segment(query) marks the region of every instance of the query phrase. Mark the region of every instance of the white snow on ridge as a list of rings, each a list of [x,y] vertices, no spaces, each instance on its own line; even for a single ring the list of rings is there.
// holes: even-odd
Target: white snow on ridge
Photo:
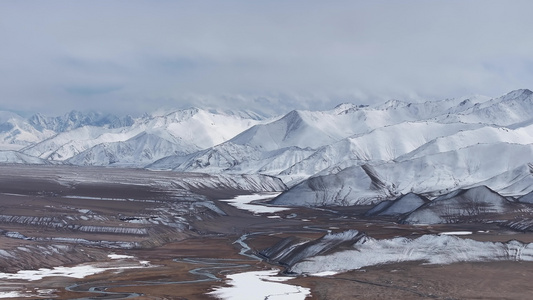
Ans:
[[[389,200],[408,193],[440,195],[458,189],[484,185],[507,196],[519,196],[533,191],[533,178],[530,174],[528,166],[533,160],[533,144],[524,144],[496,143],[494,144],[477,144],[461,149],[428,155],[409,160],[369,163],[361,166],[347,167],[335,173],[314,176],[288,190],[275,200],[275,204],[286,205],[344,205],[369,204],[381,200]]]
[[[352,205],[391,199],[399,195],[411,192],[438,195],[450,190],[484,184],[505,195],[520,196],[533,190],[533,181],[524,167],[533,162],[529,151],[533,144],[533,91],[517,90],[498,98],[471,97],[414,103],[392,100],[382,105],[373,106],[339,105],[335,109],[324,111],[292,111],[282,116],[266,120],[248,113],[213,111],[195,108],[132,119],[119,128],[108,123],[70,121],[82,126],[48,135],[32,127],[36,124],[47,124],[46,120],[33,123],[9,113],[0,114],[0,140],[4,143],[28,146],[15,153],[30,155],[36,157],[21,156],[6,152],[0,154],[0,161],[32,164],[50,160],[82,165],[136,167],[216,174],[260,174],[279,177],[291,188],[311,177],[310,188],[298,187],[298,192],[305,192],[305,199],[295,195],[296,201],[284,201],[289,205]],[[376,176],[371,183],[357,166],[370,165]],[[361,178],[366,184],[347,179],[342,176]],[[88,121],[99,119],[93,115]],[[77,112],[73,117],[84,117]],[[330,178],[313,179],[322,176]]]
[[[60,133],[47,139],[43,139],[23,149],[23,153],[49,160],[64,161],[90,150],[94,147],[99,145],[104,147],[99,155],[104,158],[101,163],[77,159],[71,162],[77,164],[87,164],[106,165],[125,160],[126,164],[134,162],[136,157],[142,157],[145,151],[154,152],[148,155],[149,161],[141,161],[134,165],[141,167],[160,158],[177,153],[189,153],[210,147],[228,140],[243,131],[261,122],[248,116],[243,116],[220,113],[213,113],[201,109],[194,108],[186,110],[178,111],[161,116],[147,117],[136,119],[130,127],[111,128],[95,126],[85,126]],[[139,139],[144,135],[152,136],[151,140]],[[157,156],[157,151],[167,155]],[[89,151],[86,156],[95,155]],[[159,147],[161,143],[165,148]],[[111,156],[111,161],[106,161]]]
[[[328,255],[312,257],[294,265],[289,271],[301,274],[310,274],[326,272],[343,272],[381,264],[396,263],[410,261],[419,261],[431,264],[448,264],[457,262],[494,261],[533,261],[533,244],[524,244],[514,240],[506,243],[494,242],[482,242],[458,237],[451,235],[425,235],[415,239],[398,238],[383,240],[378,240],[368,237],[357,242],[352,250],[346,250]]]
[[[20,164],[47,164],[50,163],[42,159],[21,153],[16,151],[8,150],[0,150],[0,163],[4,163],[13,164],[11,163]]]

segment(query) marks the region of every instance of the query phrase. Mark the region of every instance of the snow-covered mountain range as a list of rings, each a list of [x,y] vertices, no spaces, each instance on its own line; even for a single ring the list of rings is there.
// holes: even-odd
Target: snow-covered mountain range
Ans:
[[[73,112],[64,116],[51,118],[38,115],[26,119],[9,112],[0,112],[0,162],[32,164],[58,163],[84,165],[142,167],[152,169],[191,172],[245,174],[264,174],[280,178],[290,189],[274,200],[275,204],[296,205],[346,205],[374,203],[412,193],[431,199],[458,189],[484,185],[501,195],[518,197],[533,192],[533,91],[523,89],[514,91],[494,99],[479,96],[414,103],[392,100],[379,105],[369,106],[342,104],[329,111],[292,111],[284,115],[268,119],[252,113],[215,111],[196,108],[134,118],[99,114]]]

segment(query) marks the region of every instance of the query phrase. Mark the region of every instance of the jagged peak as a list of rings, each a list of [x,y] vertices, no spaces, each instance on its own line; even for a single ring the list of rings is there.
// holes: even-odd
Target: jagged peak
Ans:
[[[6,111],[0,111],[0,123],[9,122],[7,121],[14,120],[19,120],[23,119],[20,115],[14,112]]]
[[[288,120],[301,119],[302,117],[303,112],[299,110],[292,110],[283,116],[280,120]]]
[[[210,108],[206,110],[207,112],[220,115],[229,116],[245,119],[259,120],[263,120],[267,117],[251,110],[234,110],[226,109]]]
[[[358,106],[352,103],[342,103],[335,106],[334,111],[334,112],[338,114],[343,113],[347,111],[357,109],[358,107]]]
[[[389,109],[395,109],[400,107],[404,107],[410,104],[409,102],[404,101],[395,99],[391,99],[382,104],[377,106],[377,107],[375,108],[384,110]]]
[[[264,120],[266,117],[255,112],[250,110],[235,110],[212,108],[208,108],[191,107],[184,109],[179,109],[160,111],[156,111],[150,114],[147,114],[143,117],[148,118],[157,117],[174,118],[179,121],[183,121],[196,115],[201,113],[231,117],[243,119],[260,120]]]
[[[480,186],[476,186],[469,188],[465,188],[456,190],[438,197],[437,198],[433,200],[435,201],[444,200],[463,195],[467,196],[473,195],[486,194],[495,195],[499,196],[503,198],[500,194],[491,189],[485,185],[478,185]]]
[[[508,93],[501,97],[501,100],[504,101],[519,99],[521,99],[529,97],[533,94],[533,91],[532,91],[528,89],[518,89]]]
[[[338,105],[332,110],[333,113],[338,115],[343,114],[347,114],[370,106],[368,105],[358,105],[351,103],[342,103]]]
[[[191,107],[186,109],[176,110],[170,112],[166,112],[165,114],[160,116],[160,117],[167,118],[171,118],[176,120],[177,121],[183,121],[188,119],[199,113],[201,109],[195,107]]]

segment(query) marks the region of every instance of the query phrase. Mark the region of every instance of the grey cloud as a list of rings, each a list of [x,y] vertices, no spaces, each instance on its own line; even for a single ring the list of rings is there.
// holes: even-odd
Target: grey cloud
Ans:
[[[3,109],[57,112],[72,109],[85,109],[138,112],[164,106],[176,107],[199,105],[284,111],[291,108],[330,108],[343,101],[364,102],[383,101],[392,98],[411,100],[438,99],[474,94],[497,96],[516,88],[530,88],[533,81],[533,19],[529,16],[533,3],[529,1],[333,1],[289,1],[85,1],[0,1],[0,104]]]
[[[68,87],[64,89],[69,93],[82,96],[91,96],[111,93],[119,90],[122,88],[119,86],[76,86],[72,87]]]

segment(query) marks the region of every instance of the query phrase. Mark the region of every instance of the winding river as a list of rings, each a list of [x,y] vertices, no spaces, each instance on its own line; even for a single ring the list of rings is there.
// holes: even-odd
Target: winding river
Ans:
[[[158,285],[190,284],[213,281],[223,281],[222,278],[217,277],[217,274],[223,274],[230,270],[249,267],[251,263],[255,263],[258,261],[263,261],[262,257],[257,256],[246,242],[249,237],[262,234],[278,233],[280,232],[256,232],[245,234],[239,237],[234,243],[241,247],[239,254],[245,257],[244,259],[225,259],[203,258],[182,258],[174,259],[175,262],[202,265],[202,266],[189,271],[189,273],[199,277],[199,279],[183,281],[170,281],[166,282],[154,281],[143,281],[133,282],[126,284],[111,284],[107,282],[95,286],[96,282],[76,284],[66,287],[66,290],[74,292],[87,292],[97,294],[93,297],[73,298],[73,300],[87,300],[110,299],[129,299],[141,296],[143,295],[138,293],[112,292],[108,291],[109,288],[120,287],[133,287]],[[327,229],[305,226],[303,231],[296,231],[294,232],[317,231],[321,231],[330,232]]]
[[[166,282],[154,281],[139,281],[126,284],[111,284],[108,282],[102,283],[101,285],[93,282],[76,284],[66,287],[66,291],[77,292],[85,292],[97,294],[93,297],[71,298],[74,300],[124,299],[129,299],[142,296],[142,294],[133,292],[129,293],[121,292],[112,292],[108,291],[109,288],[122,287],[133,287],[157,285],[190,284],[213,281],[223,281],[222,278],[217,277],[217,275],[233,269],[249,267],[252,262],[263,261],[260,257],[256,256],[245,241],[250,235],[256,235],[262,233],[255,233],[251,234],[244,234],[233,243],[239,244],[241,247],[240,255],[247,257],[247,259],[226,259],[204,258],[178,258],[173,261],[191,264],[203,265],[188,272],[199,277],[199,279],[182,281],[170,281]]]

